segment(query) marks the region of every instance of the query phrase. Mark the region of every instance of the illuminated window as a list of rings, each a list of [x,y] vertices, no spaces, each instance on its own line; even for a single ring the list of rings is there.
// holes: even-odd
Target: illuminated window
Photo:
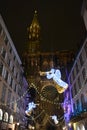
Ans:
[[[79,126],[77,126],[76,130],[80,130]]]
[[[85,128],[83,124],[80,124],[80,130],[85,130]]]
[[[6,112],[5,111],[3,120],[6,122],[8,122],[8,113]]]
[[[10,115],[9,123],[13,123],[13,117],[14,116]]]
[[[1,108],[0,110],[0,120],[2,120],[3,114],[3,112]]]

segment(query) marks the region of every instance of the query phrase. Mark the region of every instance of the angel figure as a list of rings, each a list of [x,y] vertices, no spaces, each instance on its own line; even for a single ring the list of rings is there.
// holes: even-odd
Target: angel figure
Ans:
[[[54,83],[55,83],[55,87],[59,93],[63,93],[68,87],[68,84],[61,79],[61,73],[59,69],[51,69],[50,71],[44,72],[40,71],[39,74],[40,72],[40,76],[46,76],[48,80],[49,79],[53,79]]]
[[[39,105],[34,103],[35,102],[30,102],[28,105],[28,109],[25,111],[26,115],[30,116],[33,110],[33,108],[36,108],[36,105]]]

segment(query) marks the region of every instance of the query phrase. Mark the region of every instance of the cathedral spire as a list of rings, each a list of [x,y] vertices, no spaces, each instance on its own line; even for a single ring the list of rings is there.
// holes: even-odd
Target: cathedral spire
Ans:
[[[40,27],[39,22],[37,16],[37,11],[35,10],[33,19],[31,24],[29,28],[28,27],[28,32],[29,40],[31,41],[35,41],[40,39]]]

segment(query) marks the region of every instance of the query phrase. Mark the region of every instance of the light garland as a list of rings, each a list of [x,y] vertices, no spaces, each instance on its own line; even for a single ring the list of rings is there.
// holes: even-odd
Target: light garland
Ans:
[[[57,103],[49,100],[42,96],[40,92],[39,94],[39,91],[38,91],[36,86],[32,83],[31,82],[30,89],[31,87],[35,88],[35,89],[39,95],[41,100],[43,101],[47,101],[45,102],[57,105],[61,105],[63,103]]]
[[[23,95],[24,96],[22,96],[14,101],[10,102],[10,105],[13,104],[17,105],[17,102],[21,100],[23,97],[24,99],[24,97],[28,92],[30,89],[30,88],[34,87],[32,88],[36,88],[35,89],[38,93],[42,101],[44,101],[48,102],[52,104],[58,105],[62,103],[56,103],[49,100],[42,96],[37,89],[37,87],[32,83],[31,83],[29,88],[27,89]],[[45,114],[49,115],[47,114],[44,109],[43,109],[40,114],[39,114],[35,117],[34,117],[30,115],[31,119],[28,120],[33,120],[36,124],[36,118],[37,120],[45,111],[45,113]],[[50,124],[54,125],[56,124],[54,124],[49,120],[51,119],[48,120]],[[62,118],[61,116],[59,120],[63,119]],[[7,105],[5,104],[4,104],[5,106]],[[58,126],[57,124],[56,126]],[[49,117],[50,117],[51,116],[49,116]]]
[[[28,92],[30,89],[30,88],[34,87],[32,88],[36,88],[35,89],[39,95],[41,100],[46,102],[49,103],[57,105],[61,105],[61,103],[58,103],[54,101],[51,101],[42,96],[42,95],[38,90],[36,86],[32,83],[28,86],[30,87],[24,92],[22,96],[18,98],[14,101],[10,102],[9,105],[14,104],[15,104],[16,108],[17,106],[17,102],[18,102],[25,97]],[[44,113],[48,115],[50,117],[45,111],[44,109],[35,117],[34,117],[30,115],[31,119],[29,117],[29,120],[33,120],[36,124],[36,120]],[[46,119],[48,120],[50,124],[58,127],[60,125],[62,124],[59,122],[56,124],[53,123],[50,119],[51,118]],[[64,117],[61,117],[57,120],[60,120]],[[6,104],[5,105],[6,107]]]
[[[62,116],[59,118],[58,119],[58,124],[54,124],[49,118],[47,119],[51,125],[53,125],[57,127],[60,125],[61,125],[61,124],[64,120],[64,116]],[[38,119],[44,112],[46,116],[47,114],[50,118],[52,116],[50,116],[46,113],[44,109],[43,109],[40,114],[39,113],[36,117],[30,116],[32,118],[28,120],[33,120],[36,124],[36,119]],[[59,121],[62,120],[61,123]],[[41,125],[42,125],[42,124],[41,123]]]
[[[14,101],[13,101],[8,104],[1,104],[5,106],[7,105],[8,107],[9,105],[14,104],[21,100],[23,97],[24,99],[24,97],[27,93],[29,90],[28,88],[23,95],[24,96],[22,96]]]

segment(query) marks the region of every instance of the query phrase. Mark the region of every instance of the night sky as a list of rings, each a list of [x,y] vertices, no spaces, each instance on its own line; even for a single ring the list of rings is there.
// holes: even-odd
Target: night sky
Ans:
[[[17,50],[19,55],[21,56],[21,54],[24,48],[26,42],[27,34],[27,28],[31,23],[34,15],[34,11],[37,10],[38,12],[38,18],[41,28],[41,32],[42,40],[41,45],[42,51],[55,51],[66,50],[77,49],[79,45],[80,45],[85,33],[85,29],[83,20],[81,14],[82,0],[0,0],[0,11],[11,37]]]

